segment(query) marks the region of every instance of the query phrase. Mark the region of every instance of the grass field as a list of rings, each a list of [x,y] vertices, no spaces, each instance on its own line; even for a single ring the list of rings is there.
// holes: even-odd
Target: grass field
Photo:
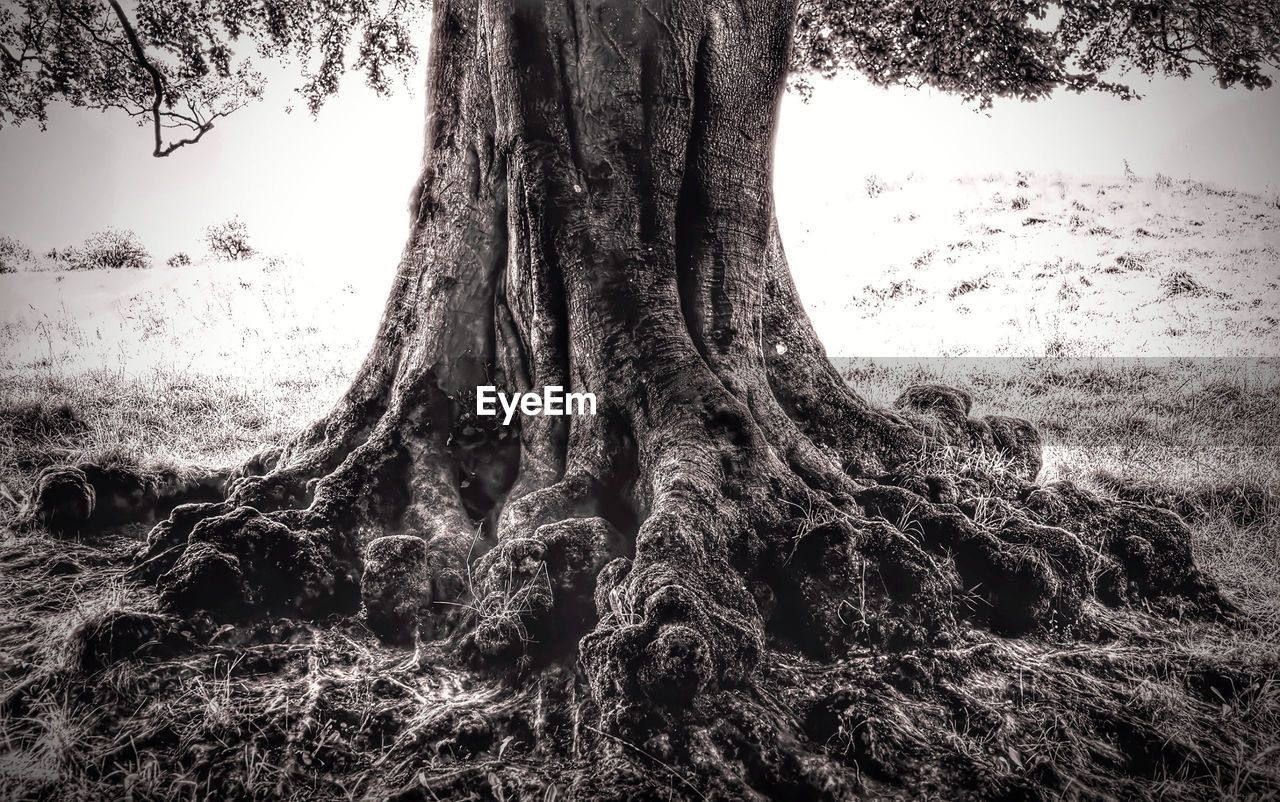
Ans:
[[[1190,181],[1155,178],[1014,174],[944,181],[913,177],[896,180],[868,177],[865,186],[842,188],[815,216],[793,221],[780,209],[782,231],[800,292],[829,353],[842,356],[1247,356],[1280,355],[1280,201]]]
[[[933,187],[921,181],[869,182],[862,206],[880,222],[871,252],[857,261],[888,265],[882,270],[806,265],[792,252],[798,283],[833,354],[867,353],[894,358],[840,360],[854,388],[883,405],[914,381],[940,381],[972,390],[980,413],[1014,414],[1034,421],[1047,439],[1044,479],[1072,478],[1106,493],[1172,507],[1193,525],[1197,557],[1255,622],[1248,633],[1207,635],[1184,648],[1240,653],[1252,660],[1279,661],[1280,621],[1280,212],[1274,201],[1184,182],[1130,179],[1088,183],[1015,175]],[[360,282],[354,274],[309,274],[304,265],[258,261],[146,270],[0,275],[0,480],[8,490],[0,512],[9,521],[36,472],[45,465],[108,456],[131,461],[231,465],[318,416],[338,396],[370,343],[390,275]],[[152,609],[149,591],[127,580],[120,560],[132,549],[132,532],[81,544],[15,532],[6,524],[0,555],[0,785],[17,795],[55,787],[69,776],[87,797],[104,788],[133,788],[139,797],[190,798],[198,787],[159,787],[163,750],[206,745],[245,724],[246,710],[304,703],[323,666],[251,689],[239,663],[219,666],[216,655],[175,673],[182,690],[136,718],[89,708],[50,679],[77,667],[87,627],[107,609]],[[348,630],[325,635],[321,652],[415,682],[364,633]],[[243,786],[265,796],[290,790],[292,768],[247,747],[234,761]],[[1280,725],[1280,673],[1229,723],[1275,733]],[[125,780],[94,775],[106,756],[150,739],[165,714],[173,719],[163,747],[145,747]],[[52,689],[19,712],[8,709],[8,690],[35,677]],[[1241,755],[1242,770],[1269,762],[1275,751]],[[134,687],[146,678],[114,670],[104,680]],[[1219,790],[1228,795],[1232,778],[1220,778]],[[316,711],[300,708],[297,726]]]

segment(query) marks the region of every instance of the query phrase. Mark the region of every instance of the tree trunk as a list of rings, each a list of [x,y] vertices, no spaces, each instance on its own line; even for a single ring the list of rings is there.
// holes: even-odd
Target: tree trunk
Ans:
[[[833,659],[855,644],[887,649],[947,638],[962,619],[1008,633],[1088,626],[1095,596],[1111,606],[1142,598],[1156,604],[1214,606],[1220,600],[1193,568],[1182,523],[1152,509],[1109,503],[1068,485],[1037,487],[1039,441],[1029,423],[1006,418],[970,419],[967,394],[941,387],[912,387],[891,412],[870,407],[846,387],[813,333],[789,275],[774,221],[771,151],[788,59],[795,0],[633,3],[614,0],[436,0],[424,164],[412,201],[410,235],[374,348],[335,410],[280,449],[258,456],[231,482],[225,503],[181,506],[152,532],[144,564],[171,605],[234,618],[274,609],[316,616],[364,603],[370,623],[387,637],[456,633],[472,657],[498,666],[581,659],[602,712],[623,717],[635,699],[668,708],[749,677],[766,642]],[[521,417],[511,425],[474,413],[479,384],[516,392],[555,386],[596,395],[596,415]]]

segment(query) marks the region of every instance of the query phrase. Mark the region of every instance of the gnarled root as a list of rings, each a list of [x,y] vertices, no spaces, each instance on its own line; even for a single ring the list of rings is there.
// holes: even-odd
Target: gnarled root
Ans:
[[[232,480],[226,501],[178,505],[152,532],[139,566],[175,610],[237,620],[268,612],[318,617],[363,607],[369,627],[391,641],[457,630],[468,654],[486,665],[526,669],[580,656],[605,718],[619,726],[747,681],[767,645],[830,661],[851,653],[947,644],[972,623],[1003,634],[1057,637],[1106,629],[1106,607],[1143,606],[1162,614],[1232,616],[1235,609],[1194,566],[1187,528],[1174,514],[1128,502],[1109,501],[1068,483],[1030,484],[1039,463],[1039,440],[1024,422],[1000,418],[972,419],[966,393],[929,385],[908,390],[896,406],[924,443],[916,458],[838,489],[811,485],[772,449],[746,410],[729,403],[711,428],[676,419],[654,434],[631,466],[598,461],[486,512],[441,489],[458,480],[447,454],[408,438],[415,425],[405,414],[382,421],[328,475],[282,463],[277,451],[258,456]],[[45,472],[34,496],[52,527],[65,531],[97,519],[105,487],[156,488],[118,470],[85,465]],[[617,511],[629,492],[648,498],[636,523]],[[502,488],[491,481],[483,492],[499,498]],[[486,533],[486,513],[497,531]]]
[[[256,458],[231,483],[227,501],[178,505],[152,532],[139,566],[175,610],[236,620],[267,612],[319,617],[364,606],[368,626],[390,641],[457,630],[468,654],[486,665],[526,669],[580,656],[603,714],[619,726],[747,681],[767,645],[830,661],[863,650],[892,650],[950,643],[969,624],[1004,634],[1054,638],[1105,630],[1107,607],[1142,606],[1159,613],[1231,617],[1235,609],[1194,566],[1187,527],[1171,512],[1102,498],[1068,483],[1031,484],[1041,456],[1033,428],[1011,418],[972,419],[966,393],[927,385],[907,390],[896,406],[925,444],[915,459],[839,488],[810,484],[773,450],[746,410],[730,402],[714,414],[702,408],[649,434],[631,466],[598,461],[486,512],[449,493],[451,455],[412,439],[413,418],[390,411],[329,475],[282,464],[275,453]],[[45,473],[36,491],[55,526],[94,519],[101,488],[125,485],[120,473],[84,465]],[[629,492],[644,499],[635,529],[617,509]],[[500,498],[501,487],[491,482],[483,492]],[[606,486],[620,477],[630,490]]]
[[[573,652],[577,638],[595,622],[594,594],[597,578],[607,563],[626,549],[620,534],[600,517],[568,519],[539,526],[532,537],[506,539],[476,562],[475,573],[481,578],[476,584],[471,605],[475,623],[465,639],[484,659],[519,663],[539,657]]]
[[[1038,459],[1038,440],[1008,419],[975,421],[954,414],[968,404],[944,407],[949,464],[936,459],[928,476],[898,471],[844,498],[807,488],[774,461],[749,459],[720,483],[707,483],[696,469],[653,481],[666,489],[638,533],[635,559],[611,562],[596,581],[597,628],[582,640],[582,657],[603,712],[617,724],[653,714],[654,705],[671,711],[717,689],[734,687],[751,675],[765,644],[788,645],[825,661],[867,649],[882,651],[951,643],[966,626],[979,625],[999,634],[1059,638],[1108,630],[1106,607],[1141,606],[1155,611],[1230,617],[1234,608],[1194,566],[1186,525],[1167,512],[1102,498],[1067,483],[1038,487],[1022,479]],[[1008,442],[1010,429],[1020,447],[1018,458],[981,451]],[[963,396],[930,387],[907,394],[908,399]]]
[[[189,614],[200,610],[231,621],[262,613],[285,613],[317,618],[352,605],[359,587],[356,561],[339,533],[323,525],[311,526],[306,516],[286,513],[261,513],[251,507],[218,503],[180,506],[151,533],[141,569],[159,587],[162,599],[178,611]]]
[[[165,467],[146,468],[115,460],[100,462],[82,462],[73,466],[46,467],[38,476],[19,518],[37,524],[58,535],[74,536],[132,523],[150,522],[163,517],[180,504],[221,499],[227,473],[196,467],[180,469]]]

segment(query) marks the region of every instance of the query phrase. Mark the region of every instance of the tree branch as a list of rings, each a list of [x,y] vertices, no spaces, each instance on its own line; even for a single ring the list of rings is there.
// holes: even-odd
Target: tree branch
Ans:
[[[161,123],[161,109],[164,93],[164,79],[162,74],[148,58],[136,31],[118,0],[107,0],[120,23],[135,60],[150,76],[153,92],[151,108],[154,136],[154,143],[153,157],[166,157],[179,148],[196,142],[213,127],[211,122],[201,125],[194,137],[182,138],[165,146],[163,136],[163,127]]]

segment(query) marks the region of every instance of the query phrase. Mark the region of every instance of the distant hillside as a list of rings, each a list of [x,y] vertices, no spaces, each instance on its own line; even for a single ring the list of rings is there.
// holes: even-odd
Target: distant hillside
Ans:
[[[1185,181],[1128,177],[1094,180],[1057,176],[1015,175],[939,181],[911,178],[896,182],[869,177],[862,186],[834,189],[820,216],[797,223],[778,210],[799,290],[831,356],[1169,356],[1280,355],[1280,211],[1275,200]],[[312,381],[319,370],[340,384],[354,370],[370,344],[392,275],[387,264],[311,266],[263,256],[243,262],[129,270],[45,271],[0,275],[0,366],[54,368],[64,373],[104,367],[137,375],[155,366],[209,375],[256,375],[265,370]]]
[[[1017,174],[939,181],[911,178],[896,182],[869,177],[864,186],[843,189],[824,208],[823,216],[788,225],[785,207],[779,212],[797,284],[831,356],[1038,355],[1191,356],[1280,354],[1280,201],[1185,180],[1127,177],[1096,179]]]

